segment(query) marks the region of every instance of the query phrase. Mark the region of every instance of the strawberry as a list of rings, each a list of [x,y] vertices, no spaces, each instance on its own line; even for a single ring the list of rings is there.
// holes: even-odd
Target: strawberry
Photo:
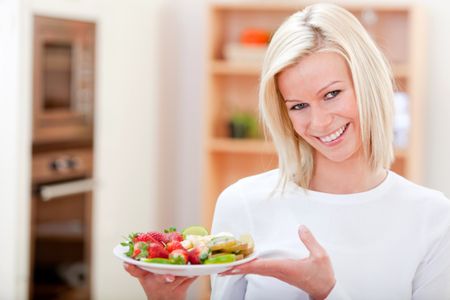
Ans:
[[[175,264],[187,264],[188,262],[188,254],[187,250],[183,249],[174,249],[169,255],[169,259]]]
[[[134,249],[133,253],[132,254],[132,258],[134,258],[138,256],[141,252],[141,250],[139,249]]]
[[[166,250],[170,253],[175,250],[178,249],[184,249],[183,244],[182,246],[181,242],[175,240],[171,240],[173,241],[168,242],[166,246]]]
[[[134,248],[132,256],[133,258],[138,259],[147,257],[148,253],[148,244],[145,242],[138,242],[134,244]]]
[[[151,243],[148,247],[148,258],[167,258],[169,257],[169,253],[164,247],[161,243],[157,242],[158,243]]]
[[[188,251],[188,261],[192,264],[200,264],[205,260],[208,258],[209,252],[209,248],[205,246],[198,246],[194,248],[193,248]]]
[[[135,238],[134,241],[136,242],[140,241],[145,242],[155,243],[159,243],[163,244],[166,243],[166,237],[163,233],[155,231],[151,231],[153,232],[142,233],[138,234]]]
[[[177,232],[175,227],[170,227],[169,229],[165,229],[164,231],[166,238],[167,242],[173,241],[177,241],[181,242],[184,239],[182,234],[178,232]]]
[[[167,235],[167,239],[170,241],[176,241],[180,242],[184,239],[181,233],[177,232],[172,232]]]

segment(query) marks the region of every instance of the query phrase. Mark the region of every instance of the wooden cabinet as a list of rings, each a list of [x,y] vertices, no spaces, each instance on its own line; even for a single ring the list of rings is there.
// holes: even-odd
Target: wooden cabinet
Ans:
[[[207,77],[207,94],[205,98],[205,113],[204,150],[205,164],[203,196],[204,222],[208,227],[211,222],[216,199],[222,190],[240,178],[277,167],[277,157],[273,145],[262,137],[258,138],[231,138],[230,121],[237,112],[244,112],[257,118],[257,96],[259,76],[262,63],[260,58],[239,60],[227,59],[228,55],[227,50],[229,45],[238,43],[243,29],[256,28],[273,32],[287,16],[303,8],[301,6],[268,2],[214,3],[209,8],[209,23]],[[396,145],[396,160],[392,167],[395,171],[416,182],[422,182],[422,120],[424,43],[423,39],[424,25],[420,12],[416,7],[408,6],[346,6],[363,24],[386,55],[392,65],[399,92],[395,100],[407,100],[407,113],[402,120],[410,123],[403,140],[397,143],[404,143],[402,147]]]

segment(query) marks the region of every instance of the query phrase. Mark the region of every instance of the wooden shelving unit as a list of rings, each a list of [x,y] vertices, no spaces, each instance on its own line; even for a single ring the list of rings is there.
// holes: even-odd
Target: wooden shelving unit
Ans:
[[[244,28],[259,28],[273,32],[288,16],[304,7],[285,2],[242,2],[212,3],[209,8],[209,28],[207,60],[207,93],[205,99],[204,161],[203,213],[205,226],[210,226],[216,199],[222,190],[240,178],[277,167],[277,157],[273,144],[263,139],[230,139],[228,124],[231,115],[235,110],[250,111],[257,115],[257,95],[261,63],[228,61],[225,57],[224,50],[226,43],[239,41],[240,34]],[[410,129],[408,135],[408,143],[406,147],[396,149],[396,160],[392,167],[398,173],[416,182],[422,182],[422,156],[423,132],[422,110],[424,83],[423,79],[424,69],[424,22],[419,9],[414,6],[361,6],[353,5],[344,7],[351,11],[363,24],[390,61],[399,91],[406,93],[409,100]]]

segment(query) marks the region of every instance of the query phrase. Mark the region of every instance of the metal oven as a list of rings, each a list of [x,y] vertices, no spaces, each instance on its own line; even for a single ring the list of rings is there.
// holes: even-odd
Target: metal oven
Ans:
[[[30,272],[32,279],[30,294],[32,299],[89,299],[89,282],[91,231],[91,207],[93,183],[92,176],[92,152],[88,149],[73,149],[69,150],[36,154],[33,158],[32,175],[31,231],[32,259]]]

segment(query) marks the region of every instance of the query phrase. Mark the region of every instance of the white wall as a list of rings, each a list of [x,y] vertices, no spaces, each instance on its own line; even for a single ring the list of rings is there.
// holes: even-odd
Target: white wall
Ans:
[[[183,0],[164,1],[159,24],[159,41],[160,79],[160,115],[163,116],[160,121],[160,138],[159,142],[160,156],[160,163],[158,168],[159,178],[159,199],[161,203],[161,213],[166,216],[163,222],[164,227],[174,226],[180,228],[195,224],[200,224],[202,215],[200,206],[201,188],[201,165],[202,159],[203,107],[205,83],[205,61],[206,49],[205,45],[206,25],[206,0],[187,1]]]
[[[156,48],[157,20],[160,1],[134,0],[130,1],[84,0],[0,0],[0,99],[2,107],[0,111],[0,128],[2,145],[0,151],[0,236],[3,242],[0,251],[2,261],[0,269],[0,299],[26,299],[28,255],[29,197],[29,177],[31,144],[30,125],[31,95],[32,15],[37,14],[93,21],[97,22],[97,81],[95,151],[95,175],[98,185],[94,198],[93,296],[97,299],[134,299],[143,297],[143,293],[137,282],[123,271],[121,263],[112,255],[112,249],[128,232],[159,227],[156,206],[156,159],[158,85]]]
[[[0,154],[0,238],[2,242],[0,253],[2,260],[0,270],[0,299],[17,299],[24,296],[23,289],[18,283],[23,283],[27,264],[26,250],[26,220],[27,210],[23,209],[28,189],[23,183],[28,179],[26,142],[28,136],[26,128],[29,123],[21,117],[27,118],[29,110],[23,101],[25,93],[19,86],[22,63],[26,58],[21,50],[24,45],[21,38],[24,29],[20,10],[24,7],[22,1],[8,0],[1,0],[0,5],[0,103],[1,107],[0,114],[0,136],[2,143]]]
[[[98,37],[99,44],[98,55],[98,92],[96,133],[96,177],[100,185],[95,196],[95,210],[94,218],[96,225],[94,236],[94,299],[139,299],[144,295],[136,280],[124,272],[121,264],[111,254],[112,249],[122,237],[133,231],[140,231],[159,227],[157,214],[156,182],[158,174],[155,166],[157,162],[156,150],[158,87],[156,47],[156,25],[159,8],[158,1],[137,0],[129,1],[113,1],[103,0],[101,4]]]

